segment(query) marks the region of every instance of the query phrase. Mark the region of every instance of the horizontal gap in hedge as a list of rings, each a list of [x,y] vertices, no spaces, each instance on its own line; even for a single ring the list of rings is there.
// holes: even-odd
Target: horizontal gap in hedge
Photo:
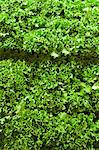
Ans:
[[[94,52],[90,53],[86,52],[88,53],[79,53],[79,54],[77,53],[69,55],[66,56],[62,55],[57,58],[54,59],[50,54],[45,54],[41,53],[37,54],[38,53],[34,52],[31,54],[27,52],[19,50],[20,49],[0,49],[0,60],[13,59],[16,61],[19,60],[24,61],[28,64],[30,64],[37,61],[38,62],[46,61],[49,60],[53,62],[54,64],[54,62],[58,62],[59,61],[63,63],[64,61],[66,62],[75,61],[79,64],[78,65],[84,66],[82,67],[92,64],[99,64],[99,56],[98,54]]]

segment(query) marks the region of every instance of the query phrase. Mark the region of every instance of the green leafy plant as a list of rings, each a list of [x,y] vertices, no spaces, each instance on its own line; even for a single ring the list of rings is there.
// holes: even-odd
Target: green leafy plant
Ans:
[[[99,109],[98,99],[99,95],[98,93],[99,89],[92,89],[93,85],[97,82],[98,85],[98,79],[99,65],[91,65],[90,67],[84,68],[81,71],[79,75],[83,76],[78,76],[78,70],[76,65],[74,61],[61,63],[61,62],[54,63],[49,60],[45,62],[33,62],[30,67],[24,62],[18,61],[14,62],[14,60],[6,60],[0,61],[0,88],[1,86],[0,95],[0,101],[1,109],[0,107],[1,116],[0,121],[1,127],[0,131],[1,137],[1,149],[24,149],[28,150],[33,149],[37,150],[50,149],[68,149],[72,150],[94,149],[94,144],[99,138],[98,132],[99,126],[99,122],[96,113]]]
[[[99,129],[99,65],[98,67],[99,47],[98,36],[99,32],[98,28],[99,18],[98,0],[45,0],[0,0],[0,149],[5,150],[85,150],[94,150],[98,147],[99,137],[98,133]]]
[[[31,52],[43,53],[47,54],[48,53],[50,54],[54,52],[58,55],[62,53],[66,55],[68,54],[81,52],[80,53],[86,52],[90,52],[94,51],[98,54],[99,54],[98,39],[98,20],[99,20],[98,16],[99,12],[98,5],[98,0],[85,1],[71,0],[70,1],[64,0],[57,1],[57,0],[51,1],[53,0],[45,0],[47,1],[41,0],[32,0],[34,1],[26,0],[1,0],[0,3],[0,39],[1,39],[0,43],[0,47],[2,48],[19,49]]]

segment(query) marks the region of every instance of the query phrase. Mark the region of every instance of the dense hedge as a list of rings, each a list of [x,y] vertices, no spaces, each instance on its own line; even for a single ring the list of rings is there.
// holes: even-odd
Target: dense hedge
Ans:
[[[99,94],[99,69],[98,62],[99,50],[98,41],[99,29],[98,31],[99,17],[98,0],[24,0],[0,0],[0,149],[3,150],[85,150],[95,150],[95,147],[99,147],[98,143],[99,139]],[[49,54],[58,59],[53,59]]]
[[[18,61],[14,62],[12,59],[0,61],[0,102],[1,107],[0,109],[1,117],[0,121],[1,127],[0,131],[1,143],[0,149],[15,150],[48,150],[84,150],[82,149],[90,150],[94,150],[94,144],[99,140],[99,136],[98,132],[99,128],[99,122],[96,114],[99,109],[99,77],[98,79],[99,71],[99,65],[90,65],[89,67],[81,68],[73,61],[69,62],[64,61],[62,64],[61,61],[53,62],[49,60],[45,62],[38,62],[32,63],[30,67],[23,61]]]
[[[98,37],[97,39],[99,33],[98,26],[99,17],[98,16],[99,12],[98,5],[98,0],[58,0],[4,0],[0,0],[0,47],[3,48],[11,48],[16,49],[16,48],[27,51],[31,52],[44,53],[50,53],[56,57],[61,54],[59,53],[64,53],[65,55],[70,54],[75,52],[96,51],[99,55],[98,39]]]

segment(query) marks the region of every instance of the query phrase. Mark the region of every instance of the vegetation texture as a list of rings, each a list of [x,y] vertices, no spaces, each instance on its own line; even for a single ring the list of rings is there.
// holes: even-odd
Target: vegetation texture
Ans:
[[[64,61],[64,63],[56,62],[58,63],[53,63],[49,61],[42,63],[32,63],[29,68],[25,63],[20,61],[14,62],[11,60],[5,60],[0,62],[0,86],[2,90],[0,90],[1,108],[1,134],[2,136],[1,145],[10,150],[33,149],[53,149],[62,149],[62,150],[66,149],[75,150],[92,149],[95,141],[98,141],[99,137],[98,131],[99,129],[99,122],[96,115],[99,109],[99,101],[98,103],[99,95],[99,82],[98,78],[99,72],[99,65],[91,65],[89,69],[89,67],[81,69],[77,69],[73,61],[68,63]]]
[[[98,31],[99,17],[98,0],[23,0],[0,0],[0,150],[96,150],[99,146],[99,67],[99,54],[98,39],[99,29]]]
[[[0,0],[0,35],[1,39],[0,46],[2,48],[11,48],[16,49],[16,48],[27,51],[31,52],[44,53],[48,53],[53,55],[53,51],[59,55],[62,53],[66,54],[64,55],[70,54],[76,52],[92,51],[93,50],[97,52],[99,55],[99,49],[98,45],[99,43],[97,38],[99,34],[99,30],[98,26],[99,20],[99,10],[98,6],[99,6],[98,0],[83,0],[85,1],[79,0],[35,0]]]

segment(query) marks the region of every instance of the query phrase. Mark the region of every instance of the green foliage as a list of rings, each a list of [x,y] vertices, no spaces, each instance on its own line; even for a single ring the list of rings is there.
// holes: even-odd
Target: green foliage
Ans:
[[[14,150],[23,150],[21,149],[30,150],[44,150],[48,149],[55,150],[81,150],[85,149],[87,150],[91,149],[94,150],[94,143],[99,140],[99,136],[98,132],[99,128],[99,122],[97,119],[96,113],[99,109],[99,101],[98,103],[99,95],[99,77],[98,79],[99,71],[99,65],[91,65],[82,69],[78,68],[79,66],[73,61],[67,63],[65,61],[62,63],[58,61],[57,63],[52,62],[49,60],[45,62],[38,62],[32,63],[30,67],[24,62],[18,61],[14,62],[14,60],[6,60],[0,61],[0,111],[1,115],[0,122],[1,127],[0,131],[1,137],[1,149]]]
[[[0,0],[0,50],[0,54],[3,59],[9,59],[7,60],[0,60],[0,149],[5,150],[85,150],[94,150],[99,140],[99,100],[99,69],[98,62],[99,46],[98,37],[99,31],[98,27],[99,21],[99,17],[98,0],[31,0]],[[31,57],[31,53],[36,55],[35,58]],[[29,60],[30,67],[25,63]],[[7,56],[2,57],[5,51]],[[10,54],[11,50],[13,50],[14,54]],[[52,59],[49,54],[56,59]],[[16,50],[17,48],[20,53],[19,54]],[[8,58],[16,58],[15,60]],[[38,56],[43,58],[38,59]],[[76,59],[77,55],[80,57]],[[24,59],[25,61],[20,61]]]
[[[85,1],[77,0],[42,0],[0,0],[0,47],[2,48],[19,49],[31,52],[44,53],[54,54],[55,57],[63,53],[67,55],[71,53],[94,51],[98,53],[99,55],[98,38],[99,31],[98,28],[99,13],[98,4],[98,0],[83,0]]]

